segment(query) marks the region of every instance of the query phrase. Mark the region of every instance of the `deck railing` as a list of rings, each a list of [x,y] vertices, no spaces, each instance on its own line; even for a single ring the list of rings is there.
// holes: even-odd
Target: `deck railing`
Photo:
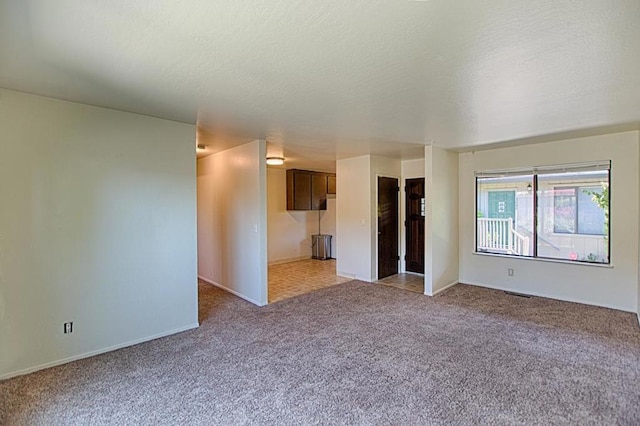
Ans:
[[[513,218],[477,218],[477,246],[478,250],[527,256],[529,255],[529,238],[515,231]]]

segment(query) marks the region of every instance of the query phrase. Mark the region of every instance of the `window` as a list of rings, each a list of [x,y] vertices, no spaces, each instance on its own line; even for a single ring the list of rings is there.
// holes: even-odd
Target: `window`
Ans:
[[[605,235],[605,219],[604,210],[600,208],[594,198],[602,195],[602,187],[556,187],[554,190],[554,232],[559,233],[593,235]]]
[[[532,254],[533,212],[533,196],[532,191],[533,179],[532,175],[493,177],[478,180],[477,189],[477,243],[478,251],[527,256]]]
[[[529,169],[476,172],[476,251],[508,255],[556,259],[592,263],[609,263],[609,193],[610,161],[554,166],[535,167]]]

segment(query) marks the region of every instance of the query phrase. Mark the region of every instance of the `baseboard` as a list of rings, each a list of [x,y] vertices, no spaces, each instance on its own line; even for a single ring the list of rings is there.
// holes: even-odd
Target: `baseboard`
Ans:
[[[200,327],[198,323],[194,323],[186,326],[138,339],[108,347],[61,359],[49,362],[35,366],[0,375],[0,380],[4,380],[15,377],[35,372],[41,370],[61,365],[78,360],[98,355],[153,340]]]
[[[311,255],[307,255],[305,256],[301,256],[289,258],[281,259],[269,262],[268,263],[269,266],[295,262],[303,260],[311,259]]]
[[[198,275],[198,279],[199,279],[217,287],[230,293],[240,298],[253,304],[261,307],[266,305],[266,303],[261,303],[236,291],[229,288],[221,284]]]
[[[336,274],[338,276],[344,278],[366,282],[370,283],[374,282],[371,278],[360,277],[355,274],[337,271]]]
[[[567,297],[561,297],[553,295],[550,295],[538,292],[525,290],[518,288],[510,288],[468,281],[466,280],[460,283],[497,290],[504,291],[514,292],[536,297],[540,297],[568,302],[601,307],[627,312],[637,313],[637,312],[629,309],[607,304],[600,303],[596,303],[575,298]]]
[[[345,273],[347,272],[336,271],[336,275],[340,277],[349,279],[354,280],[356,280],[357,279],[355,274]]]
[[[431,295],[432,297],[452,287],[457,284],[458,284],[458,282],[457,280],[448,284],[444,287],[436,291]]]

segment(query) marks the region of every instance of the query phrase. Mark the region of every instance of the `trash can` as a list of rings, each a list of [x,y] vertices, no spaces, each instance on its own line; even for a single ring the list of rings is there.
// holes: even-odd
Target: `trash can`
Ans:
[[[331,241],[332,235],[320,234],[312,235],[312,259],[327,260],[331,258]]]

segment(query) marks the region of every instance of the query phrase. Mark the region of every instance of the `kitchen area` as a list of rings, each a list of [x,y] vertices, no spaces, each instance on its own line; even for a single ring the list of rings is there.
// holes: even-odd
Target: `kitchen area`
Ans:
[[[332,171],[308,170],[267,167],[267,236],[268,258],[268,299],[271,303],[350,280],[336,275],[336,174]]]

